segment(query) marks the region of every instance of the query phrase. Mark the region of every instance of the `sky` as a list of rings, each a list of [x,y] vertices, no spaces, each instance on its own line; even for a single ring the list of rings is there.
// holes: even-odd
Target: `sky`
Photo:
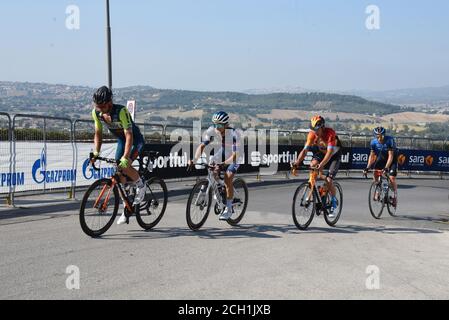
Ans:
[[[384,90],[449,85],[449,0],[420,1],[414,0],[271,0],[110,0],[112,34],[113,86],[150,85],[154,87],[209,91],[242,91],[250,89],[277,88],[297,86],[317,90]],[[1,0],[0,5],[0,81],[20,81],[70,84],[96,87],[107,83],[106,45],[105,40],[105,0]],[[365,10],[370,4],[379,7],[379,30],[368,30],[365,23],[369,15]],[[79,29],[68,29],[66,7],[75,4],[80,10]]]

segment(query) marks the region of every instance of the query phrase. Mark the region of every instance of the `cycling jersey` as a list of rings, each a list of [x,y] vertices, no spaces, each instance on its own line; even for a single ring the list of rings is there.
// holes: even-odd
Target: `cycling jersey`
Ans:
[[[203,137],[202,143],[207,146],[214,141],[214,138],[221,138],[221,146],[218,151],[215,152],[213,158],[212,156],[212,161],[216,163],[221,163],[230,158],[233,153],[237,153],[236,163],[243,163],[243,153],[241,149],[241,135],[239,131],[233,128],[227,128],[223,137],[212,125],[206,131]]]
[[[133,137],[133,145],[131,149],[130,159],[133,160],[137,159],[144,146],[144,139],[139,129],[133,121],[129,112],[125,106],[114,104],[109,113],[111,119],[111,123],[106,122],[103,117],[103,113],[94,109],[92,111],[92,116],[95,122],[95,128],[101,131],[103,127],[102,123],[104,123],[112,134],[118,139],[118,143],[115,157],[117,161],[124,155],[126,138],[124,131],[132,127]]]
[[[111,133],[118,138],[124,139],[125,135],[124,130],[132,128],[134,138],[139,138],[142,136],[140,131],[133,121],[129,112],[125,106],[116,104],[114,104],[109,113],[109,115],[111,118],[111,123],[106,122],[103,117],[103,112],[98,111],[94,108],[92,111],[92,116],[95,122],[95,127],[101,131],[104,123]]]
[[[322,137],[318,137],[314,131],[310,131],[308,135],[306,143],[304,149],[312,151],[313,153],[320,152],[326,154],[328,149],[332,150],[332,155],[334,155],[340,151],[341,147],[341,143],[336,133],[333,129],[329,128],[324,128]]]
[[[395,155],[396,154],[397,150],[396,144],[394,138],[390,136],[385,136],[384,138],[384,142],[380,143],[377,138],[375,138],[371,141],[370,146],[372,151],[379,157],[384,158],[388,158],[388,151],[394,151]]]
[[[371,145],[371,150],[375,153],[377,158],[374,164],[374,169],[378,169],[381,170],[385,168],[387,164],[388,158],[388,151],[394,151],[393,160],[390,169],[390,176],[397,176],[397,149],[395,141],[393,137],[389,136],[384,136],[384,142],[380,143],[376,137],[371,142],[370,147]]]

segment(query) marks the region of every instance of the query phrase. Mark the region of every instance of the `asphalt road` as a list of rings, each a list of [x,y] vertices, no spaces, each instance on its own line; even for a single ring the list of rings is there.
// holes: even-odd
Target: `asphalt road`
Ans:
[[[0,299],[293,299],[449,299],[449,198],[449,184],[448,180],[400,178],[398,218],[392,218],[385,213],[381,220],[374,220],[369,213],[367,203],[368,181],[359,179],[340,179],[344,192],[344,207],[341,219],[335,228],[328,227],[322,217],[316,217],[307,231],[299,231],[292,222],[291,203],[298,181],[283,184],[251,185],[248,210],[239,227],[232,227],[212,214],[201,231],[193,232],[188,229],[185,219],[186,196],[180,195],[170,198],[166,214],[161,222],[153,231],[144,232],[132,218],[130,225],[120,226],[115,225],[100,239],[91,239],[81,232],[78,219],[79,202],[73,201],[62,201],[41,196],[22,200],[22,204],[33,204],[39,201],[38,206],[27,209],[0,209]],[[76,266],[79,270],[79,289],[68,290],[66,284],[74,275],[68,266]],[[178,182],[170,185],[171,189],[188,187],[189,184]]]

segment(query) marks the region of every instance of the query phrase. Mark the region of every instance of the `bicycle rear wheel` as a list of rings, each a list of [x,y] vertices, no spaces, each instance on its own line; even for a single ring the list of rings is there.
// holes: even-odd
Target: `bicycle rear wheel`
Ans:
[[[147,190],[144,199],[136,212],[136,219],[138,223],[143,229],[148,230],[152,229],[159,223],[163,216],[165,212],[167,204],[168,197],[168,193],[167,188],[165,182],[161,179],[156,177],[152,177],[146,182]]]
[[[339,219],[340,218],[343,206],[343,192],[341,187],[339,183],[338,182],[334,182],[334,186],[336,190],[336,196],[338,204],[336,210],[335,208],[334,216],[333,218],[329,217],[328,213],[329,213],[330,207],[326,210],[327,212],[325,212],[324,216],[326,223],[330,226],[335,226]],[[329,192],[327,195],[327,204],[331,205],[331,196]]]
[[[308,182],[304,182],[299,186],[295,192],[293,200],[292,211],[293,220],[298,229],[304,230],[308,228],[313,219],[315,213],[316,207],[315,205],[316,201],[314,194],[311,189]]]
[[[387,207],[388,211],[391,216],[395,217],[396,215],[398,203],[398,198],[397,191],[394,191],[394,189],[392,185],[390,183],[388,194],[387,200],[388,198]]]
[[[207,188],[209,183],[207,179],[203,179],[198,182],[193,188],[190,194],[187,204],[186,213],[186,217],[187,223],[190,229],[194,231],[199,230],[203,225],[207,219],[210,211],[212,200],[212,193],[209,191],[206,195]]]
[[[373,182],[371,185],[369,192],[368,199],[370,212],[372,216],[376,219],[380,219],[381,216],[385,205],[384,200],[384,196],[381,185],[379,182]]]
[[[234,201],[233,205],[234,213],[227,221],[231,226],[237,225],[242,219],[246,211],[247,206],[248,202],[248,188],[245,181],[240,178],[236,178],[233,183],[234,189]]]
[[[86,192],[81,202],[79,218],[81,227],[84,233],[92,237],[99,237],[110,228],[117,214],[119,206],[119,195],[116,187],[112,187],[112,179],[100,179],[93,183]]]

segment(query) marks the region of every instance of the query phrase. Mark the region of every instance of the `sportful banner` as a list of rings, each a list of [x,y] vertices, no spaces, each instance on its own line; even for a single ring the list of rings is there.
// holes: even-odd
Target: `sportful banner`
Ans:
[[[80,186],[87,186],[97,179],[111,176],[114,172],[113,165],[103,164],[98,172],[89,165],[88,156],[92,149],[92,143],[76,143],[76,152],[74,152],[72,143],[17,142],[15,159],[16,163],[13,172],[10,172],[10,154],[0,154],[0,194],[7,194],[11,186],[16,192],[60,188],[68,188],[73,185]],[[259,172],[263,175],[272,174],[276,171],[290,170],[290,163],[296,159],[302,148],[301,146],[279,145],[276,152],[271,152],[268,145],[266,151],[258,150],[249,150],[248,146],[244,146],[245,158],[239,169],[239,173]],[[187,149],[172,153],[173,144],[146,144],[145,150],[160,152],[158,157],[153,162],[154,174],[164,178],[179,178],[206,174],[206,169],[188,173],[186,169],[193,148],[190,144],[190,154]],[[437,151],[407,150],[400,150],[398,156],[399,170],[416,171],[438,171],[449,172],[449,153]],[[340,169],[366,169],[370,148],[343,148]],[[102,145],[102,156],[114,158],[115,154],[116,143]],[[309,164],[313,154],[309,153],[304,161],[305,166]],[[268,166],[271,170],[264,170]],[[132,165],[136,166],[137,162]]]

